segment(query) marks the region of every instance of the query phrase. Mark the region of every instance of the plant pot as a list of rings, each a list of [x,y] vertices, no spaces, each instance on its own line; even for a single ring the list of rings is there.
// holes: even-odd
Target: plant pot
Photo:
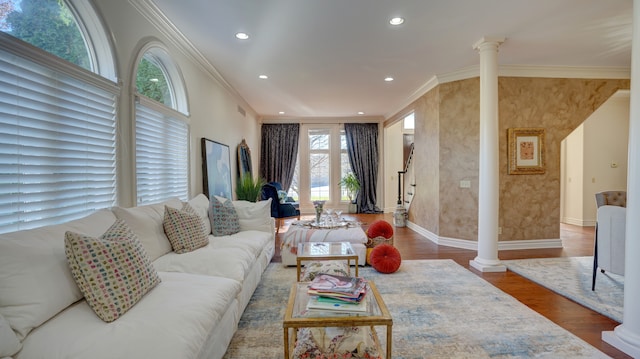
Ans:
[[[357,204],[355,203],[349,203],[348,210],[349,213],[353,214],[357,213]]]

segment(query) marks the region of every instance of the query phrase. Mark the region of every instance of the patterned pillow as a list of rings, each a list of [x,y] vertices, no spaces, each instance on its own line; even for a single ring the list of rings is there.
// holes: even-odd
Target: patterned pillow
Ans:
[[[212,232],[213,236],[222,236],[234,234],[240,232],[239,217],[231,200],[226,200],[222,203],[216,196],[212,196],[210,201],[211,205],[211,209],[209,212],[209,217],[211,222]]]
[[[179,254],[189,252],[207,245],[209,241],[205,231],[202,219],[197,215],[192,207],[188,203],[184,203],[182,210],[180,210],[165,206],[165,210],[163,222],[163,228],[171,244],[173,251]]]
[[[84,295],[87,302],[98,316],[106,322],[112,322],[121,316],[137,303],[143,296],[160,282],[158,275],[141,243],[133,232],[123,220],[117,220],[99,239],[69,231],[65,232],[65,251],[70,269],[77,284]]]

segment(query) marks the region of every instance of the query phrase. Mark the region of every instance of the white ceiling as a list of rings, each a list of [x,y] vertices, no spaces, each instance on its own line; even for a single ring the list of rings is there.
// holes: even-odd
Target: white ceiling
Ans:
[[[632,0],[271,0],[150,0],[209,62],[221,76],[262,118],[354,117],[362,110],[366,117],[389,117],[405,106],[434,78],[479,65],[479,54],[471,47],[484,36],[507,38],[499,49],[498,61],[500,66],[506,65],[629,68],[631,57],[631,38]],[[406,22],[396,28],[387,23],[393,16],[403,16]],[[238,31],[249,33],[250,39],[241,42],[233,36]],[[258,79],[259,74],[268,74],[269,80]],[[395,78],[393,82],[383,81],[388,76]]]

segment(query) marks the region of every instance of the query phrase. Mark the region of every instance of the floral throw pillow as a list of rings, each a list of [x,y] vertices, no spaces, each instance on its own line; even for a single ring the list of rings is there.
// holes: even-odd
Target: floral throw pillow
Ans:
[[[209,243],[202,220],[188,203],[184,203],[182,210],[165,206],[163,225],[164,230],[171,244],[173,251],[179,254],[186,253],[205,246]]]
[[[209,212],[209,217],[211,222],[212,232],[213,236],[223,236],[238,233],[240,230],[239,218],[232,201],[228,200],[220,201],[216,196],[212,196],[210,201],[211,205],[211,209]]]
[[[99,239],[69,231],[65,232],[65,251],[68,263],[74,278],[89,305],[104,322],[112,322],[121,316],[137,303],[141,298],[161,281],[147,254],[138,238],[122,219],[118,219]]]

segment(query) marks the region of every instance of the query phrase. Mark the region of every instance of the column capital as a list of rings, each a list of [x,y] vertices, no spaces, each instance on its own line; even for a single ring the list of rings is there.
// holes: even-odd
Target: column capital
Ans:
[[[473,45],[473,49],[479,50],[485,45],[490,44],[496,48],[505,41],[505,37],[491,37],[485,36],[480,39]]]

